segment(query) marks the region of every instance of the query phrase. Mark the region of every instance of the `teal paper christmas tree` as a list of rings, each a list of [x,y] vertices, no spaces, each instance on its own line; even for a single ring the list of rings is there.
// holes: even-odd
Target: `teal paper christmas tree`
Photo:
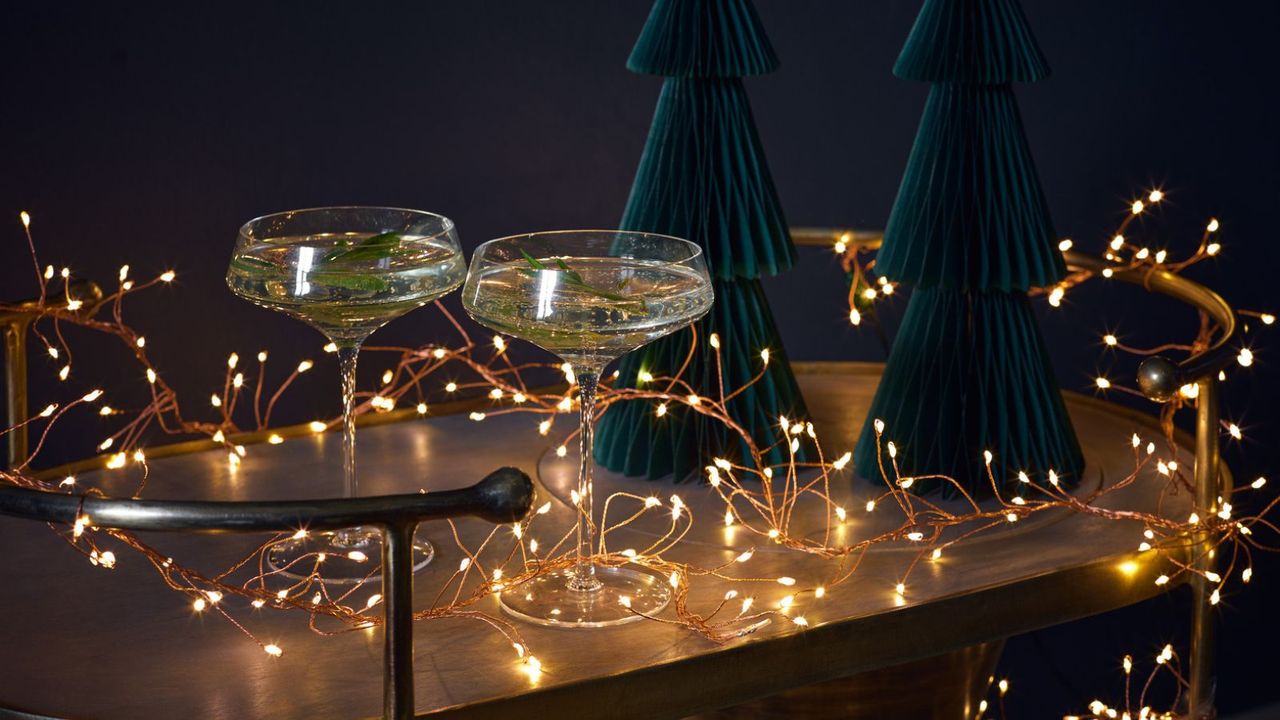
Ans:
[[[993,453],[992,471],[998,483],[1015,482],[1020,470],[1043,484],[1050,469],[1065,483],[1077,480],[1085,464],[1025,293],[1029,288],[1055,284],[1067,273],[1028,147],[1011,83],[1040,80],[1049,70],[1015,0],[926,0],[894,69],[896,76],[933,84],[877,260],[878,274],[916,286],[854,454],[860,475],[879,481],[874,419],[884,421],[884,442],[894,442],[902,475],[944,474],[957,479],[971,494],[991,494],[984,464],[984,450]],[[941,484],[949,495],[953,486],[936,480],[919,482],[912,488],[927,491]]]
[[[673,235],[695,241],[704,249],[717,298],[711,313],[695,325],[698,346],[682,377],[701,395],[716,398],[719,392],[716,356],[707,339],[714,332],[721,343],[721,369],[726,392],[745,386],[765,368],[764,378],[727,403],[730,414],[752,437],[769,465],[788,461],[787,447],[778,445],[780,416],[796,420],[808,416],[758,278],[791,268],[795,252],[755,126],[741,77],[771,72],[779,65],[750,0],[657,0],[626,66],[635,72],[666,76],[650,132],[620,228]],[[596,458],[611,470],[654,479],[670,475],[680,481],[697,472],[715,455],[750,464],[746,445],[721,423],[673,404],[665,417],[656,416],[652,402],[615,403],[601,419],[596,436]],[[646,384],[642,377],[675,376],[685,362],[693,335],[686,330],[655,342],[624,357],[615,387],[662,389],[658,382]],[[766,368],[760,354],[766,348],[770,355]]]

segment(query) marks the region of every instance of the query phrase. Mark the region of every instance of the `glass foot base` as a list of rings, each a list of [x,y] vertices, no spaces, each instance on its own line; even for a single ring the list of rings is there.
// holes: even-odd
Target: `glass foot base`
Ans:
[[[326,584],[356,584],[382,581],[380,571],[382,543],[380,530],[360,527],[331,532],[313,533],[304,538],[287,540],[273,545],[268,551],[268,565],[280,575],[292,579],[302,579],[315,575]],[[418,572],[433,560],[435,552],[434,545],[422,538],[415,536],[413,552],[413,572]]]
[[[564,627],[605,627],[642,620],[644,615],[653,615],[663,610],[670,600],[670,589],[665,579],[643,571],[630,568],[597,567],[594,575],[600,584],[596,590],[577,590],[570,587],[573,574],[572,568],[546,573],[500,593],[501,606],[510,615],[535,624]]]

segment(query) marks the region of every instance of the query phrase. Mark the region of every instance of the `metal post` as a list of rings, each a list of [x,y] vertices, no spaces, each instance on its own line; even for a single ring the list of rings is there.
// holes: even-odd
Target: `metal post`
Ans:
[[[1198,572],[1191,576],[1192,606],[1189,682],[1187,701],[1187,717],[1197,719],[1214,717],[1213,705],[1216,680],[1214,676],[1215,630],[1210,599],[1213,584],[1202,575],[1213,570],[1215,563],[1213,543],[1207,532],[1197,536],[1193,551],[1193,566]],[[1198,382],[1195,479],[1195,510],[1204,518],[1216,513],[1220,490],[1219,473],[1219,418],[1217,382],[1210,376]]]
[[[27,321],[16,319],[4,325],[6,408],[7,427],[13,428],[8,432],[7,445],[7,460],[9,468],[16,467],[27,459],[28,445],[28,432],[26,426],[16,427],[27,418],[27,378],[26,335]]]
[[[393,720],[411,720],[415,715],[413,657],[413,541],[417,522],[387,525],[383,531],[382,567],[384,606],[384,717]]]

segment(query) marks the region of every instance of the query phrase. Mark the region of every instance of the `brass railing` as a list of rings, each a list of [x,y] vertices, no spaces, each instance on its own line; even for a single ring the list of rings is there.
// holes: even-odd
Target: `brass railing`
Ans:
[[[0,310],[0,329],[3,333],[5,350],[6,427],[11,428],[7,436],[7,461],[9,467],[16,467],[28,457],[28,433],[23,421],[28,420],[27,371],[27,347],[26,340],[30,323],[37,318],[40,311],[40,298],[34,298],[9,305]],[[92,281],[78,280],[69,284],[65,291],[47,302],[45,306],[66,309],[70,301],[77,301],[87,308],[95,306],[103,295],[101,289]]]
[[[1240,346],[1240,327],[1234,310],[1223,298],[1209,288],[1165,270],[1151,268],[1123,269],[1102,259],[1068,251],[1064,255],[1069,270],[1098,272],[1111,267],[1113,278],[1182,301],[1209,316],[1220,327],[1217,339],[1211,346],[1177,363],[1156,355],[1146,359],[1138,366],[1137,383],[1147,398],[1160,404],[1170,401],[1183,385],[1197,385],[1194,482],[1195,488],[1194,509],[1202,517],[1212,517],[1217,511],[1218,498],[1228,496],[1230,488],[1224,487],[1220,468],[1219,423],[1219,372],[1234,363]],[[1196,573],[1191,573],[1192,607],[1187,704],[1188,718],[1208,718],[1213,716],[1215,681],[1214,673],[1215,629],[1211,612],[1211,584],[1205,576],[1214,566],[1213,542],[1207,533],[1199,533],[1194,539],[1191,560]],[[841,240],[848,246],[876,250],[882,241],[881,232],[843,228],[792,228],[792,237],[797,245],[831,247]]]

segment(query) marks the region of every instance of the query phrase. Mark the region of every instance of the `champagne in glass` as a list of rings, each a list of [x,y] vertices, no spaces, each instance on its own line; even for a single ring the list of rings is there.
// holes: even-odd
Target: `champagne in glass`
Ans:
[[[577,545],[575,566],[567,570],[547,573],[501,592],[502,605],[510,614],[540,624],[597,628],[626,622],[662,611],[671,596],[666,581],[642,570],[593,563],[597,525],[593,513],[592,458],[594,406],[598,381],[607,364],[621,355],[691,324],[711,308],[714,293],[700,249],[695,243],[667,236],[624,231],[559,231],[503,238],[482,244],[473,256],[463,294],[463,305],[472,318],[491,329],[527,340],[557,355],[570,364],[579,386],[581,466],[577,493]]]
[[[342,380],[344,496],[355,497],[358,493],[355,459],[354,398],[358,352],[365,339],[382,325],[457,288],[465,277],[465,266],[452,221],[440,215],[414,210],[368,207],[336,207],[292,211],[260,217],[243,225],[226,276],[231,292],[254,303],[296,317],[320,331],[336,346]],[[352,528],[274,545],[267,557],[272,567],[294,577],[310,575],[321,552],[326,555],[321,574],[325,582],[350,583],[376,579],[368,564],[380,557],[380,536],[376,528]],[[425,540],[415,541],[415,571],[426,565],[433,556],[433,547]]]

